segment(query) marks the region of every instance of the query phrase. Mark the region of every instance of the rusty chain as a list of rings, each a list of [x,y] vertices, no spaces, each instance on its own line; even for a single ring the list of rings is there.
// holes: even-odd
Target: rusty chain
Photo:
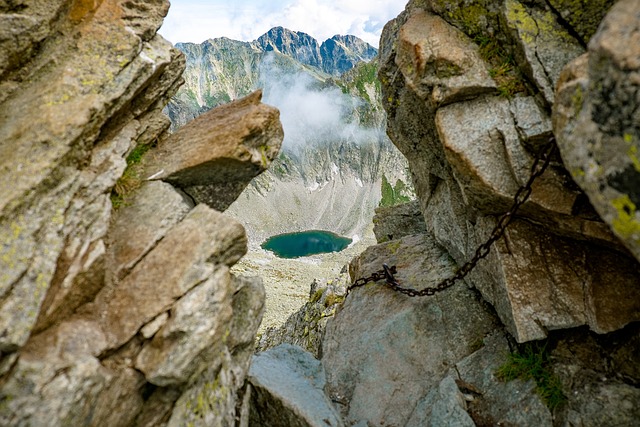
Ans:
[[[531,168],[530,176],[527,182],[519,188],[514,196],[511,208],[499,218],[487,241],[477,248],[473,257],[458,269],[453,276],[443,280],[435,286],[419,290],[403,287],[394,277],[397,272],[397,267],[384,264],[382,269],[367,277],[359,278],[347,288],[347,295],[355,288],[363,286],[368,283],[385,279],[385,283],[393,290],[407,295],[411,297],[426,296],[431,296],[452,286],[458,281],[462,279],[475,268],[478,262],[489,254],[492,245],[501,238],[505,230],[512,220],[518,210],[528,199],[532,192],[532,186],[536,178],[542,175],[550,163],[552,155],[556,147],[555,138],[551,137],[548,143],[542,147]]]

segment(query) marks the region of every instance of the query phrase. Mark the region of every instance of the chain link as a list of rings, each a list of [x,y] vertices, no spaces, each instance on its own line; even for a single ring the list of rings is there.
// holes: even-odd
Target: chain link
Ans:
[[[473,257],[458,269],[452,277],[445,279],[433,287],[429,287],[419,290],[403,287],[394,277],[397,272],[397,267],[384,264],[382,269],[367,277],[359,278],[347,288],[347,295],[355,288],[363,286],[368,283],[385,279],[385,284],[395,291],[405,294],[411,297],[426,296],[431,296],[452,286],[458,281],[462,279],[474,269],[479,261],[488,255],[493,244],[499,240],[519,209],[528,199],[532,192],[532,186],[535,180],[544,173],[556,148],[555,138],[551,137],[548,143],[542,147],[531,168],[529,180],[514,194],[512,207],[499,218],[487,241],[477,248]]]

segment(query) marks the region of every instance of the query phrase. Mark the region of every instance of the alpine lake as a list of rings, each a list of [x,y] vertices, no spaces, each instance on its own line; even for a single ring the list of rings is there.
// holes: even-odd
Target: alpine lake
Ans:
[[[280,258],[292,259],[317,254],[339,252],[346,248],[352,243],[352,239],[344,237],[328,231],[316,230],[309,230],[307,231],[281,234],[269,238],[260,246],[264,249],[270,251]]]

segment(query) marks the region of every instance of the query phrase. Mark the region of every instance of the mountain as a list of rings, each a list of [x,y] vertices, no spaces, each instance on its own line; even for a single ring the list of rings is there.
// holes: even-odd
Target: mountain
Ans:
[[[382,105],[380,84],[377,79],[376,49],[354,36],[335,36],[320,44],[308,34],[275,27],[251,43],[224,38],[210,39],[201,44],[185,43],[176,45],[186,56],[185,83],[166,108],[174,130],[211,108],[262,88],[264,102],[279,107],[285,135],[282,152],[267,172],[252,182],[243,195],[227,211],[244,223],[253,246],[273,234],[310,228],[322,228],[346,235],[362,235],[370,224],[374,209],[380,201],[383,176],[392,183],[409,181],[406,160],[390,142],[384,130],[385,114]]]

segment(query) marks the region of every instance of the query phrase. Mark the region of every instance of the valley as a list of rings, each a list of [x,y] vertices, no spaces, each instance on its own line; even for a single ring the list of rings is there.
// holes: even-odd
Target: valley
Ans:
[[[186,55],[185,83],[166,108],[174,130],[208,109],[261,88],[264,103],[278,107],[285,134],[281,152],[266,172],[255,178],[225,213],[243,224],[248,236],[249,252],[234,269],[246,275],[259,275],[264,279],[267,295],[265,316],[260,330],[279,325],[307,300],[310,286],[314,279],[334,278],[353,257],[375,242],[371,226],[374,209],[381,203],[383,182],[400,183],[406,198],[414,197],[406,160],[390,141],[384,131],[385,119],[375,59],[376,49],[353,36],[337,36],[320,44],[308,35],[278,27],[271,30],[253,42],[243,42],[222,38],[208,40],[199,45],[190,43],[176,44]],[[322,229],[352,239],[353,243],[344,251],[305,257],[293,260],[279,258],[259,246],[273,235]]]

